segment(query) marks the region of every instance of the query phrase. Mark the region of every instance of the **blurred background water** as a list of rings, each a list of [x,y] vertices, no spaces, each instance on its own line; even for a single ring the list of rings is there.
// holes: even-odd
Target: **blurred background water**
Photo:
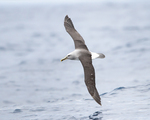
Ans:
[[[34,2],[24,2],[0,1],[0,85],[0,120],[85,120],[89,119],[98,120],[146,120],[150,119],[150,35],[150,2],[146,0],[142,1],[138,0],[124,1],[114,0],[116,1],[82,1],[70,2],[63,0],[63,2],[58,1]],[[102,106],[99,106],[91,97],[88,92],[84,82],[83,69],[79,61],[69,61],[60,62],[60,59],[64,57],[70,52],[74,50],[74,42],[64,28],[63,23],[65,15],[68,15],[73,21],[75,27],[83,37],[90,51],[104,53],[107,57],[104,59],[98,59],[93,61],[96,73],[96,85],[102,100]]]

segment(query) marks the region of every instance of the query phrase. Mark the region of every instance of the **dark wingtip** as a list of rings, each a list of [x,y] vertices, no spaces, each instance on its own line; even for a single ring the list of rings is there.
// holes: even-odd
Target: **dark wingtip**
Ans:
[[[97,100],[95,99],[96,102],[101,106],[102,106],[101,101],[102,100]]]
[[[95,101],[101,106],[102,106],[101,102],[101,98],[99,101]]]
[[[68,16],[69,15],[66,15],[64,20],[64,24],[67,29],[67,27],[75,29],[73,24],[71,20]]]
[[[101,102],[100,101],[99,105],[102,106]]]
[[[66,20],[69,18],[67,14],[65,17],[65,21]]]
[[[93,98],[98,104],[102,106],[101,101],[101,99],[98,93],[97,89],[96,88],[92,97],[93,97]]]

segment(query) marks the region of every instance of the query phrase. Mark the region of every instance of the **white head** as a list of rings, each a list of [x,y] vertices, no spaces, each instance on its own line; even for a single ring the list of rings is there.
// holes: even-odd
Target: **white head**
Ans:
[[[69,54],[64,58],[60,60],[63,61],[67,59],[74,60],[76,60],[76,57],[74,55],[70,54]]]
[[[64,58],[60,60],[63,61],[67,59],[74,60],[78,60],[79,56],[80,55],[79,50],[74,50],[74,51],[68,54],[66,54],[68,55]]]

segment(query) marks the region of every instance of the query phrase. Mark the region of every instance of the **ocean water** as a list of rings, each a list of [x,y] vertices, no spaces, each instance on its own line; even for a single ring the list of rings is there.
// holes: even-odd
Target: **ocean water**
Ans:
[[[100,2],[98,3],[54,4],[1,4],[0,7],[0,120],[89,120],[87,119],[96,120],[150,120],[150,35],[150,2]],[[75,27],[83,37],[90,51],[104,53],[106,57],[105,59],[97,59],[93,61],[96,74],[96,85],[102,100],[102,106],[99,106],[91,97],[88,92],[84,82],[83,69],[81,63],[78,61],[68,61],[60,62],[60,59],[64,57],[70,52],[74,50],[74,42],[64,28],[63,23],[65,15],[71,17]]]

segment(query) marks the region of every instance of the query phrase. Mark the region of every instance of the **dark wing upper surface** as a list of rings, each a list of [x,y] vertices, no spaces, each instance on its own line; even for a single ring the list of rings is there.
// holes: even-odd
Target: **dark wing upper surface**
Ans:
[[[74,26],[71,19],[67,16],[69,15],[66,15],[64,21],[64,25],[66,30],[70,35],[74,41],[75,47],[75,49],[79,48],[80,49],[84,49],[88,50],[87,45],[86,47],[85,42],[81,35],[78,33],[74,27]]]
[[[81,53],[83,54],[79,57],[79,61],[80,60],[82,64],[84,69],[85,83],[90,94],[94,99],[97,103],[101,105],[101,100],[95,85],[95,72],[94,68],[92,64],[91,54],[88,50],[87,46],[86,46],[84,41],[82,37],[76,30],[74,27],[74,26],[70,18],[66,15],[65,19],[64,20],[64,25],[66,30],[70,35],[73,38],[75,46],[75,49],[85,49],[84,53]]]
[[[98,92],[96,88],[95,81],[95,72],[94,68],[92,64],[91,55],[90,54],[86,54],[82,56],[80,56],[79,60],[80,60],[82,64],[84,69],[85,83],[90,94],[97,103],[101,105],[101,100]]]

